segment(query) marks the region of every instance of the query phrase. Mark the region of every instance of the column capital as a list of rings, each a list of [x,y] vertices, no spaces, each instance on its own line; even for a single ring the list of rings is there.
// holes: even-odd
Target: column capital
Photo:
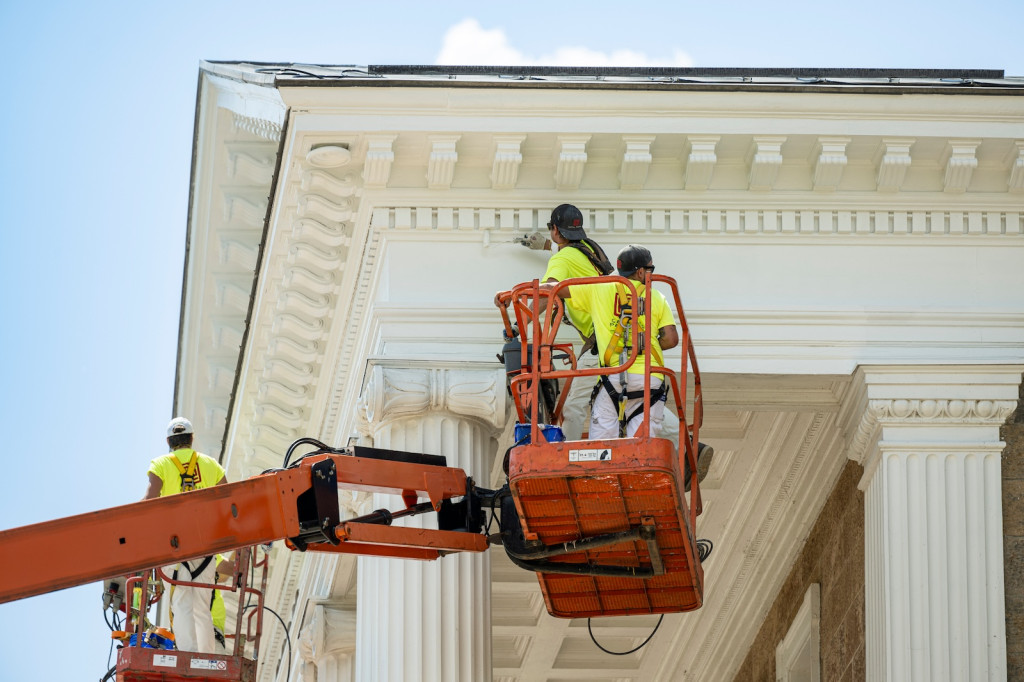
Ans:
[[[310,620],[299,632],[298,643],[301,654],[305,661],[319,665],[326,656],[351,655],[355,652],[356,642],[356,613],[354,609],[347,609],[320,604],[314,607]]]
[[[447,412],[479,421],[496,430],[502,429],[507,418],[507,393],[503,369],[490,364],[475,367],[469,363],[447,366],[443,363],[415,366],[390,363],[386,361],[371,362],[368,372],[369,378],[360,401],[362,415],[370,429],[385,422],[410,417],[417,417],[427,412]]]
[[[854,386],[842,417],[849,445],[848,456],[865,467],[865,478],[869,478],[878,457],[880,445],[926,448],[929,442],[938,448],[948,449],[954,444],[969,446],[988,444],[999,449],[998,429],[1016,408],[1018,390],[1024,365],[1008,365],[909,366],[903,365],[868,366],[860,366],[854,374]],[[937,441],[933,435],[936,428],[942,429],[943,438]]]

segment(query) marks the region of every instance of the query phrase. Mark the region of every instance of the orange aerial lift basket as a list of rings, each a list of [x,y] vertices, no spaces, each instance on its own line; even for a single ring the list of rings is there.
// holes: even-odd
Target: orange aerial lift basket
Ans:
[[[506,367],[511,367],[509,385],[523,437],[508,451],[507,462],[510,496],[502,503],[502,527],[506,552],[516,565],[536,571],[549,613],[566,618],[682,612],[700,608],[703,601],[703,571],[701,561],[710,551],[710,544],[695,537],[696,518],[701,512],[701,497],[696,474],[696,456],[703,411],[699,369],[675,280],[655,274],[648,279],[670,287],[679,319],[681,364],[677,370],[652,365],[652,330],[640,330],[639,315],[651,320],[652,282],[641,284],[616,276],[568,279],[547,288],[535,280],[498,295],[507,339],[515,339],[521,329],[526,342],[505,344]],[[650,437],[650,410],[644,410],[643,422],[632,438],[547,442],[554,431],[540,422],[559,423],[566,393],[572,381],[597,382],[598,376],[617,373],[634,363],[644,363],[644,405],[650,405],[651,375],[663,377],[676,413],[680,435],[678,451],[669,439]],[[558,293],[570,286],[614,282],[626,286],[635,304],[631,313],[629,355],[622,367],[578,368],[571,344],[555,342],[564,309]],[[693,397],[687,411],[688,374],[693,373]],[[551,399],[552,382],[562,381],[559,399]],[[508,360],[518,349],[520,357]]]
[[[223,680],[227,682],[251,682],[255,680],[262,631],[263,599],[267,581],[268,554],[258,557],[258,547],[236,549],[235,570],[228,584],[208,584],[172,579],[161,568],[155,571],[160,580],[151,580],[149,571],[125,580],[125,595],[139,594],[139,603],[151,604],[150,596],[162,580],[177,587],[193,587],[206,590],[215,589],[236,592],[239,596],[233,632],[226,632],[224,653],[200,653],[164,647],[166,639],[153,634],[152,628],[146,628],[145,608],[141,612],[128,607],[125,631],[121,633],[125,645],[118,647],[116,666],[107,674],[116,673],[117,682],[177,682]],[[250,584],[250,579],[260,582],[257,588]]]

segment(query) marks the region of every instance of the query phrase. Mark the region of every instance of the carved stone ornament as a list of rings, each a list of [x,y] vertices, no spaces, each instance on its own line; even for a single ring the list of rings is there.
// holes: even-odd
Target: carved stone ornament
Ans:
[[[325,655],[350,655],[355,652],[356,638],[356,614],[354,610],[338,608],[322,605],[316,605],[309,623],[300,631],[298,639],[301,656],[306,662],[319,663]]]
[[[898,399],[894,400],[869,400],[853,438],[850,457],[862,463],[873,441],[877,440],[877,432],[882,426],[891,425],[1000,425],[1015,411],[1017,402],[1012,400],[945,400],[929,399],[923,400]]]
[[[501,428],[505,420],[506,408],[505,374],[499,369],[473,370],[382,367],[378,365],[372,368],[370,380],[361,399],[361,406],[367,423],[371,425],[393,420],[420,415],[428,411],[448,412],[481,421],[496,429]]]

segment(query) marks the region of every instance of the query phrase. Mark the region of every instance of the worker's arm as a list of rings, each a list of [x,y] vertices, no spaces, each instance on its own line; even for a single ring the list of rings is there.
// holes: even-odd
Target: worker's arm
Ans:
[[[503,292],[496,292],[494,299],[494,305],[497,307],[503,307],[503,304],[501,300],[501,296]],[[560,280],[550,277],[541,285],[541,289],[550,288],[544,286],[545,284],[556,283]],[[541,310],[545,309],[547,304],[547,299],[543,297],[540,301]],[[567,291],[564,295],[560,294],[561,298],[569,298]]]
[[[667,350],[676,347],[679,342],[679,338],[676,326],[674,324],[665,326],[659,329],[658,340],[660,346],[662,350]]]
[[[549,291],[554,288],[555,282],[556,284],[558,280],[550,279],[540,285],[540,291]],[[560,298],[565,299],[571,298],[570,291],[570,287],[567,286],[559,290],[556,295]],[[543,299],[546,303],[546,299]]]
[[[218,562],[216,568],[216,574],[217,582],[221,582],[234,574],[236,569],[237,550],[231,553],[227,559],[223,559]]]
[[[159,497],[162,486],[162,480],[155,474],[151,472],[148,472],[148,479],[149,481],[146,493],[143,499],[151,499]]]

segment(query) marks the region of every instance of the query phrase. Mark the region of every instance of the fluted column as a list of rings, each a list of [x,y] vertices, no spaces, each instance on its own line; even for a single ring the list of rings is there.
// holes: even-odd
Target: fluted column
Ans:
[[[425,680],[473,682],[491,680],[490,599],[490,557],[484,553],[450,555],[433,562],[360,557],[358,572],[357,680],[368,682]],[[375,447],[446,456],[448,466],[459,467],[485,485],[497,445],[496,438],[506,418],[505,383],[501,369],[410,368],[374,366],[363,399],[367,429]],[[401,499],[395,496],[376,495],[372,507],[402,508]],[[436,527],[432,514],[408,519],[407,525]]]
[[[959,680],[1003,680],[1007,676],[1003,570],[1000,426],[1015,407],[1022,366],[906,367],[859,368],[860,389],[851,455],[866,468],[860,487],[865,493],[865,606],[868,679],[901,682]]]

